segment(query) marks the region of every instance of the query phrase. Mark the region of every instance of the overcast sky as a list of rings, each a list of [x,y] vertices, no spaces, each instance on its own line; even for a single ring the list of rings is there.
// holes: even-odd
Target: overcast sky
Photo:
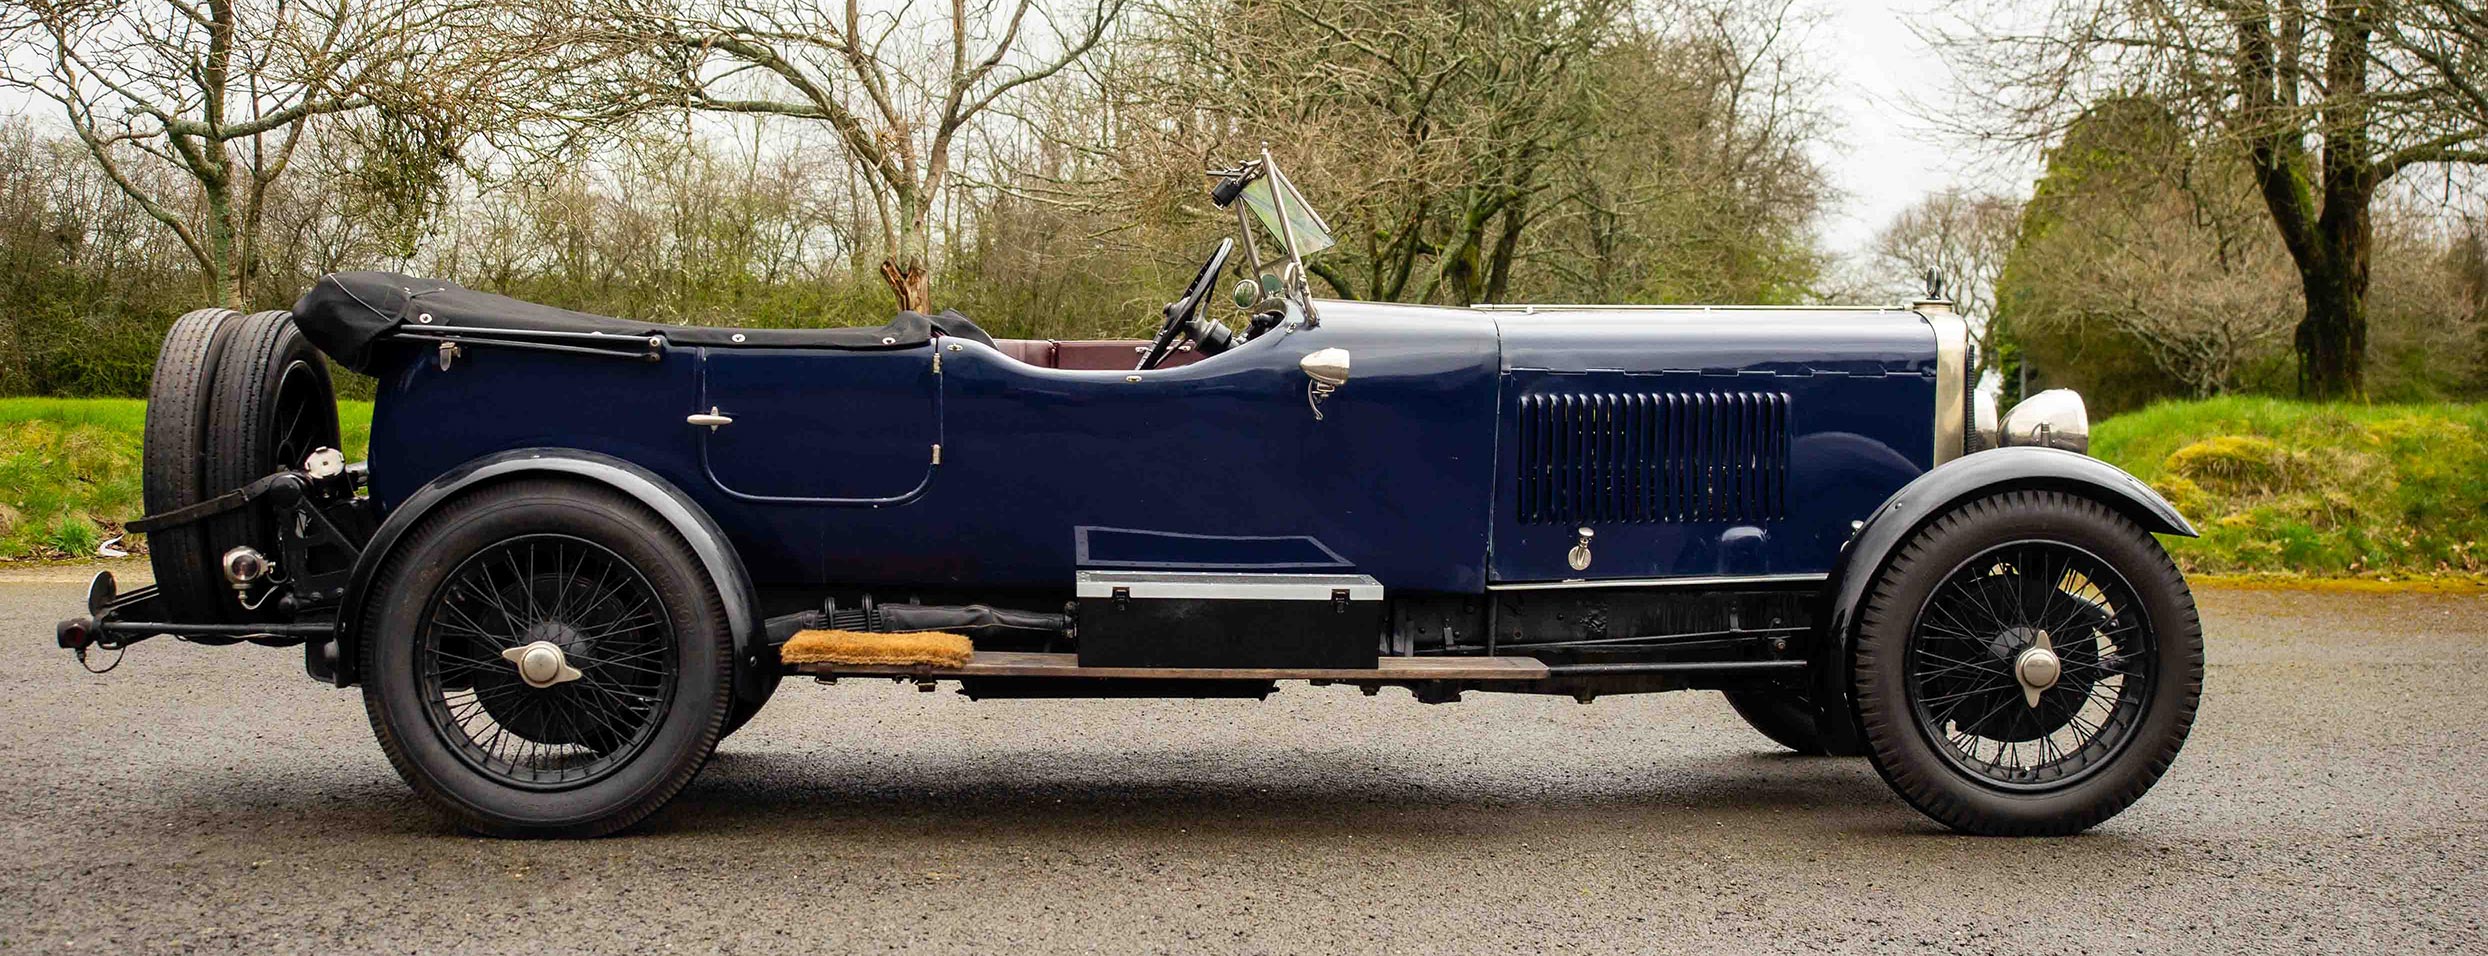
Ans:
[[[2034,159],[1974,156],[1931,131],[1912,112],[1910,103],[1942,104],[1952,77],[1933,51],[1912,34],[1907,17],[1924,14],[1934,4],[1926,0],[1814,0],[1824,19],[1808,39],[1812,61],[1835,79],[1823,105],[1838,126],[1837,142],[1821,146],[1818,156],[1843,194],[1829,209],[1820,227],[1827,249],[1844,257],[1861,251],[1891,217],[1923,195],[1955,185],[2025,197],[2038,170]]]

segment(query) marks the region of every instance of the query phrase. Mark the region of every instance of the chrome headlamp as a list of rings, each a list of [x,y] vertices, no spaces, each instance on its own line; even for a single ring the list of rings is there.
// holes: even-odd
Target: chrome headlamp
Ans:
[[[2056,448],[2086,454],[2089,442],[2089,426],[2085,404],[2079,394],[2070,389],[2052,389],[2029,396],[2003,415],[1999,428],[2001,444],[2005,446],[2036,446]]]

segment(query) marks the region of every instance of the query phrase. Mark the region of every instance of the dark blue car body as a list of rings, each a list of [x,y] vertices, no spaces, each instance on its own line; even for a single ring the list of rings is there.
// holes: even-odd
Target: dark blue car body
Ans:
[[[422,349],[385,357],[371,440],[372,491],[385,511],[459,465],[509,449],[578,449],[630,461],[681,489],[718,523],[759,585],[1065,587],[1077,569],[1356,572],[1398,591],[1473,593],[1500,583],[1826,574],[1855,522],[1936,462],[1937,328],[1915,311],[1720,309],[1494,311],[1319,302],[1319,325],[1265,336],[1203,362],[1145,372],[1059,370],[1028,365],[978,341],[951,336],[892,351],[714,346],[669,349],[649,363],[522,349],[473,349],[445,370]],[[1324,347],[1349,350],[1356,373],[1315,419],[1305,404],[1300,358]],[[1578,572],[1565,564],[1579,526],[1598,527],[1597,562]],[[1668,495],[1733,497],[1728,507],[1668,506]],[[1565,415],[1633,425],[1639,407],[1644,428],[1567,427]],[[685,416],[711,409],[734,419],[724,428],[688,425]]]

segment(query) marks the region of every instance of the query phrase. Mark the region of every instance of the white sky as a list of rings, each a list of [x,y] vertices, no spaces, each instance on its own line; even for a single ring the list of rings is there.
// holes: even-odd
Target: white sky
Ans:
[[[2039,169],[2035,159],[1976,154],[1938,135],[1912,113],[1912,104],[1944,104],[1953,78],[1931,48],[1912,35],[1907,16],[1923,16],[1933,4],[1930,0],[1814,0],[1824,20],[1809,36],[1809,61],[1835,81],[1821,104],[1838,127],[1836,141],[1818,148],[1818,157],[1842,193],[1825,214],[1820,229],[1825,249],[1844,258],[1863,251],[1875,233],[1897,213],[1926,194],[1954,186],[2026,196]]]

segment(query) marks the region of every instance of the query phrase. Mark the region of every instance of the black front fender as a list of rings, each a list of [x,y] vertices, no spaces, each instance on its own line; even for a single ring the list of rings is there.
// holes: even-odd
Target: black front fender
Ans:
[[[1857,527],[1842,550],[1825,585],[1823,631],[1812,670],[1818,721],[1825,734],[1855,742],[1855,719],[1848,706],[1849,648],[1865,595],[1897,547],[1926,522],[1964,501],[2009,491],[2038,489],[2059,491],[2099,501],[2153,533],[2195,537],[2197,530],[2155,490],[2117,467],[2082,454],[2044,447],[2007,447],[1971,454],[1934,468],[1898,490]]]
[[[627,494],[655,512],[686,540],[710,577],[724,605],[736,649],[735,688],[739,699],[764,694],[754,656],[764,642],[756,592],[737,553],[705,510],[675,486],[636,464],[602,453],[568,448],[525,448],[490,454],[454,468],[418,489],[390,513],[363,550],[343,594],[335,636],[329,648],[311,648],[312,674],[343,687],[359,680],[359,628],[380,567],[405,534],[444,503],[485,484],[517,476],[559,475],[594,482]]]

